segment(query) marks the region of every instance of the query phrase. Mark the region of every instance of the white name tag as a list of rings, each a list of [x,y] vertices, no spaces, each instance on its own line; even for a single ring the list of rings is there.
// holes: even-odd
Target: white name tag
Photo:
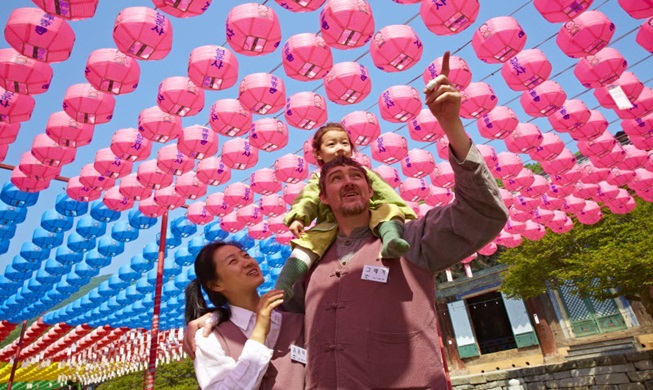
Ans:
[[[300,363],[305,364],[307,363],[307,353],[306,349],[299,347],[295,345],[291,345],[291,360],[296,361]]]
[[[607,88],[609,93],[617,106],[620,110],[624,110],[633,108],[633,106],[626,94],[620,86],[608,86]]]
[[[361,279],[366,280],[383,283],[387,282],[389,272],[389,268],[385,267],[368,265],[365,265],[362,272]]]

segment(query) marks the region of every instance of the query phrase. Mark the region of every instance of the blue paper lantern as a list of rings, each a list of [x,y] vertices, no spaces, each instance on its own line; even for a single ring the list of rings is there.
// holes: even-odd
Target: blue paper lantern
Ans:
[[[89,283],[91,278],[87,278],[81,277],[78,275],[74,273],[70,273],[65,276],[66,280],[69,284],[81,287]]]
[[[96,238],[105,234],[106,232],[106,223],[97,221],[90,216],[86,215],[78,219],[75,230],[78,234],[85,238],[89,239]]]
[[[103,255],[109,257],[114,257],[124,252],[124,243],[115,240],[109,237],[104,236],[100,238],[97,248],[98,252]]]
[[[133,270],[132,270],[130,266],[125,264],[126,265],[123,265],[119,268],[118,277],[122,280],[130,283],[139,279],[141,275],[140,273]]]
[[[155,286],[156,284],[157,274],[157,270],[155,269],[153,269],[146,274],[146,279],[148,283],[152,286]]]
[[[39,192],[32,193],[19,190],[13,183],[7,181],[3,186],[0,192],[0,200],[8,205],[22,207],[30,207],[36,204],[39,196]]]
[[[195,260],[195,256],[186,248],[182,247],[175,251],[174,258],[175,263],[180,266],[185,266],[193,264]]]
[[[121,215],[121,213],[117,211],[110,209],[100,200],[97,200],[92,203],[91,208],[90,214],[92,218],[98,221],[106,223],[113,222],[119,219]]]
[[[31,273],[32,272],[39,269],[41,265],[41,261],[36,261],[28,260],[19,255],[15,255],[13,259],[11,264],[13,268],[18,271]]]
[[[62,215],[74,217],[80,216],[86,214],[88,210],[88,203],[84,202],[77,201],[71,198],[67,194],[63,193],[56,196],[55,207],[56,211]]]
[[[140,293],[137,289],[135,284],[132,284],[125,289],[126,297],[129,301],[130,302],[134,302],[142,298],[142,293]]]
[[[124,289],[128,287],[130,284],[129,282],[126,282],[121,279],[116,275],[115,274],[108,278],[109,287],[115,291],[119,291]]]
[[[154,286],[148,282],[149,281],[145,278],[140,278],[135,285],[135,289],[140,293],[143,294],[152,293],[154,290]]]
[[[106,299],[103,300],[103,301],[110,297],[115,295],[117,293],[114,289],[110,287],[108,279],[99,284],[97,290],[98,294]]]
[[[256,243],[256,242],[253,238],[248,235],[246,230],[242,230],[232,235],[232,240],[240,244],[243,248],[246,251],[252,248]]]
[[[146,244],[142,252],[143,257],[148,260],[151,261],[156,261],[158,258],[159,250],[159,246],[155,243],[151,242]],[[167,256],[167,249],[165,249],[165,256]]]
[[[101,268],[109,265],[112,259],[100,253],[97,249],[93,249],[86,254],[86,258],[85,262],[91,267],[96,268]]]
[[[4,241],[0,241],[0,255],[5,253],[8,252],[9,247],[10,245],[10,241],[8,240]]]
[[[206,238],[199,236],[195,236],[197,237],[194,237],[190,240],[189,241],[187,245],[188,249],[193,255],[193,256],[197,256],[197,255],[202,248],[210,242],[205,239]]]
[[[109,298],[108,305],[110,309],[111,307],[112,312],[114,312],[122,307],[122,305],[118,303],[117,298],[116,296]]]
[[[16,230],[17,227],[14,225],[0,225],[0,241],[8,241],[12,238],[14,237]]]
[[[41,217],[41,227],[51,232],[60,232],[67,231],[71,229],[73,225],[74,219],[71,217],[66,216],[59,213],[54,209],[50,209],[45,211]]]
[[[60,246],[62,247],[58,247],[55,253],[55,260],[60,263],[65,265],[78,263],[84,259],[84,255],[81,253],[73,251],[69,248]]]
[[[72,267],[71,263],[63,264],[58,261],[54,259],[48,259],[45,263],[44,270],[51,275],[64,275],[71,271]]]
[[[147,217],[141,212],[137,209],[133,209],[128,213],[128,218],[129,224],[133,227],[137,229],[148,229],[156,224],[158,220],[157,218]]]
[[[5,268],[4,275],[6,278],[12,281],[21,283],[26,280],[30,278],[32,274],[32,271],[29,272],[17,270],[9,263]]]
[[[49,249],[60,246],[63,242],[64,238],[64,234],[61,232],[51,232],[41,227],[39,227],[34,230],[32,237],[32,242],[36,245],[42,248]]]
[[[174,277],[178,275],[182,272],[182,268],[175,263],[174,260],[170,259],[166,259],[164,262],[164,279],[167,280]]]
[[[180,237],[173,235],[169,230],[166,235],[165,245],[167,249],[173,249],[181,245],[182,240],[181,237]],[[161,238],[161,234],[157,233],[156,237],[156,241],[159,242]]]
[[[88,296],[91,301],[97,304],[107,299],[103,296],[99,294],[99,286],[89,291]]]
[[[10,291],[14,291],[14,292],[19,288],[21,284],[18,282],[9,279],[3,275],[0,275],[0,292]]]
[[[274,253],[266,256],[266,259],[269,266],[275,268],[282,267],[286,260],[286,258],[281,251],[280,252]]]
[[[183,215],[176,218],[171,222],[170,226],[170,230],[173,235],[183,238],[189,237],[197,232],[197,225],[191,222],[186,216]]]
[[[82,236],[77,232],[73,232],[68,236],[67,243],[68,248],[75,252],[81,253],[85,253],[92,249],[96,247],[96,239],[94,238],[87,239]]]
[[[260,241],[259,242],[259,247],[261,251],[265,254],[270,254],[278,252],[281,248],[282,245],[278,242],[274,236],[272,236],[267,238]]]
[[[123,307],[129,305],[132,301],[132,299],[127,297],[126,292],[126,290],[121,290],[115,297],[117,302]]]
[[[20,256],[29,261],[41,261],[47,259],[50,255],[50,249],[45,248],[41,248],[41,247],[31,242],[24,242],[21,246],[20,252]]]
[[[25,221],[27,213],[27,208],[23,207],[10,206],[4,203],[0,203],[0,225],[16,225],[21,223]]]
[[[133,270],[138,272],[142,274],[142,273],[151,270],[154,264],[154,261],[147,260],[144,256],[140,255],[136,255],[131,258],[130,262],[130,266]]]
[[[183,290],[186,288],[190,281],[188,278],[186,273],[182,272],[174,278],[174,282],[176,287],[181,290]]]
[[[51,274],[44,269],[39,269],[41,270],[38,270],[34,279],[40,283],[44,285],[46,285],[50,286],[60,281],[62,277],[62,275],[55,275]]]
[[[73,272],[79,276],[83,278],[91,278],[98,275],[100,270],[98,269],[100,268],[95,268],[90,266],[85,262],[80,262],[73,267]]]
[[[96,303],[92,302],[87,294],[81,298],[81,304],[84,309],[88,311],[95,307]]]
[[[229,236],[229,233],[221,229],[220,226],[219,221],[214,221],[204,226],[204,235],[208,241],[221,241],[225,239]]]
[[[135,240],[139,235],[139,230],[133,227],[126,221],[119,221],[112,226],[111,233],[111,237],[116,240],[122,242],[127,242]]]
[[[55,289],[60,292],[67,295],[68,296],[78,291],[80,286],[73,285],[69,283],[64,279],[61,280],[61,281],[55,284]]]

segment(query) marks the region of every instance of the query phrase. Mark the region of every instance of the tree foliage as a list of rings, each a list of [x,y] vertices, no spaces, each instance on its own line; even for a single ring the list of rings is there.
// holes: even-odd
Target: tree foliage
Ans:
[[[158,390],[198,390],[198,384],[195,378],[193,363],[188,357],[180,361],[172,362],[168,364],[159,364],[156,369],[155,382],[154,388]],[[103,383],[96,388],[99,390],[130,390],[143,388],[144,374],[143,370],[123,376],[117,377]]]
[[[532,298],[546,291],[547,286],[558,287],[567,281],[572,282],[581,297],[591,297],[601,300],[622,295],[629,299],[641,301],[649,314],[653,316],[653,301],[651,294],[653,283],[653,204],[637,198],[637,207],[630,213],[622,215],[610,213],[608,209],[603,210],[604,216],[601,221],[594,225],[583,225],[574,220],[574,228],[566,234],[557,234],[550,232],[540,241],[524,241],[519,247],[506,250],[499,260],[510,267],[505,271],[501,289],[510,296],[520,296],[524,298]]]

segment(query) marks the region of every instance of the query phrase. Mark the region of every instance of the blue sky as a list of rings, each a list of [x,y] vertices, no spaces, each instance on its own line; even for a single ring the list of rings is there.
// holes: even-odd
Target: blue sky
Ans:
[[[378,115],[377,99],[383,90],[392,85],[410,84],[421,91],[423,84],[421,75],[428,64],[447,50],[465,59],[471,67],[474,81],[484,80],[494,88],[501,105],[507,105],[516,112],[521,122],[532,120],[524,112],[516,98],[521,94],[508,88],[500,74],[500,65],[484,63],[478,60],[469,42],[475,30],[484,22],[493,17],[513,14],[528,36],[525,48],[537,47],[545,53],[553,65],[554,78],[565,90],[569,98],[577,96],[591,109],[598,108],[610,123],[618,119],[612,111],[601,108],[591,92],[587,92],[573,74],[573,66],[578,61],[565,56],[551,37],[556,34],[561,25],[547,22],[537,11],[532,2],[482,0],[480,12],[473,26],[454,36],[437,36],[426,29],[419,15],[419,4],[399,4],[389,0],[369,0],[374,12],[375,30],[391,24],[409,24],[417,33],[425,45],[421,60],[409,70],[397,73],[385,73],[375,68],[367,51],[368,46],[346,51],[333,49],[334,62],[351,61],[360,57],[360,62],[368,68],[372,81],[372,91],[366,99],[356,105],[342,106],[328,102],[329,121],[338,121],[349,112],[356,110],[368,110]],[[111,137],[116,130],[136,126],[139,112],[156,104],[157,85],[166,77],[185,76],[188,57],[193,48],[204,45],[222,45],[226,42],[225,21],[230,7],[247,1],[223,1],[215,0],[203,15],[187,19],[172,18],[174,41],[172,51],[165,59],[158,61],[140,61],[141,77],[137,90],[131,94],[117,96],[113,119],[108,123],[96,126],[92,143],[79,149],[76,160],[63,168],[61,175],[71,177],[79,174],[82,166],[93,161],[96,151],[109,146]],[[112,29],[115,18],[122,8],[133,6],[152,6],[151,1],[143,0],[100,1],[96,15],[90,20],[69,22],[76,34],[76,42],[71,57],[65,62],[53,64],[54,76],[48,93],[35,96],[36,106],[30,121],[22,123],[18,138],[10,147],[4,163],[17,165],[22,154],[30,149],[33,138],[44,131],[49,115],[60,110],[67,86],[85,82],[84,69],[87,57],[94,49],[113,48]],[[645,21],[631,18],[619,5],[617,0],[594,1],[591,9],[597,8],[615,23],[616,29],[611,46],[619,50],[629,62],[629,68],[649,87],[653,76],[652,63],[648,53],[635,42],[636,29]],[[288,78],[281,67],[281,49],[260,57],[248,57],[237,54],[239,62],[239,80],[251,73],[272,71],[284,79],[288,96],[297,92],[315,90],[325,96],[321,81],[301,82]],[[0,255],[0,271],[18,253],[23,242],[31,239],[32,232],[39,224],[42,213],[53,207],[56,195],[65,191],[65,183],[53,181],[48,189],[41,192],[38,204],[29,208],[27,220],[22,223],[6,254]],[[288,12],[273,1],[266,2],[280,17],[282,29],[282,43],[293,34],[319,31],[319,11],[301,14]],[[272,153],[260,152],[257,168],[270,167],[279,156],[299,151],[311,132],[290,127],[290,142],[286,148]],[[102,273],[115,272],[134,255],[140,253],[145,244],[154,240],[159,225],[142,233],[139,239],[126,245],[125,253],[114,258],[111,265],[103,269]],[[237,98],[238,84],[224,91],[207,91],[205,107],[197,116],[183,118],[183,125],[207,124],[210,105],[218,99]],[[436,155],[436,162],[440,162],[433,145],[411,141],[406,127],[381,120],[382,132],[396,131],[409,141],[409,148],[424,148]],[[463,120],[474,142],[490,144],[499,152],[506,150],[504,141],[489,141],[481,137],[473,121]],[[12,0],[0,8],[0,20],[6,21],[14,8],[35,6],[29,0]],[[253,170],[241,171],[233,170],[232,181],[247,181]],[[533,121],[543,131],[550,131],[551,127],[546,118]],[[577,151],[576,143],[564,134],[559,134],[572,152]],[[0,170],[0,182],[8,182],[11,171]],[[608,128],[613,134],[620,130],[618,120]],[[171,219],[184,213],[182,208],[171,212]],[[155,158],[160,144],[155,144],[150,158]],[[209,191],[222,191],[224,186],[210,187]],[[10,47],[2,38],[0,48]],[[220,135],[220,146],[228,138]],[[528,155],[522,155],[523,162],[529,162]],[[369,148],[362,148],[363,152],[370,155]],[[380,164],[372,159],[374,167]],[[399,163],[392,165],[400,170]],[[255,114],[254,119],[263,117]]]

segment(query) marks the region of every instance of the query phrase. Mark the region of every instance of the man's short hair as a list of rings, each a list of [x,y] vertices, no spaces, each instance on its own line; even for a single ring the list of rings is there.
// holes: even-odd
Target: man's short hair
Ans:
[[[337,156],[332,160],[324,164],[321,168],[319,183],[320,194],[322,195],[326,193],[326,179],[328,172],[332,169],[336,167],[343,166],[350,166],[355,168],[361,171],[366,179],[367,182],[370,186],[371,184],[369,177],[366,170],[360,163],[353,159],[345,156]]]

